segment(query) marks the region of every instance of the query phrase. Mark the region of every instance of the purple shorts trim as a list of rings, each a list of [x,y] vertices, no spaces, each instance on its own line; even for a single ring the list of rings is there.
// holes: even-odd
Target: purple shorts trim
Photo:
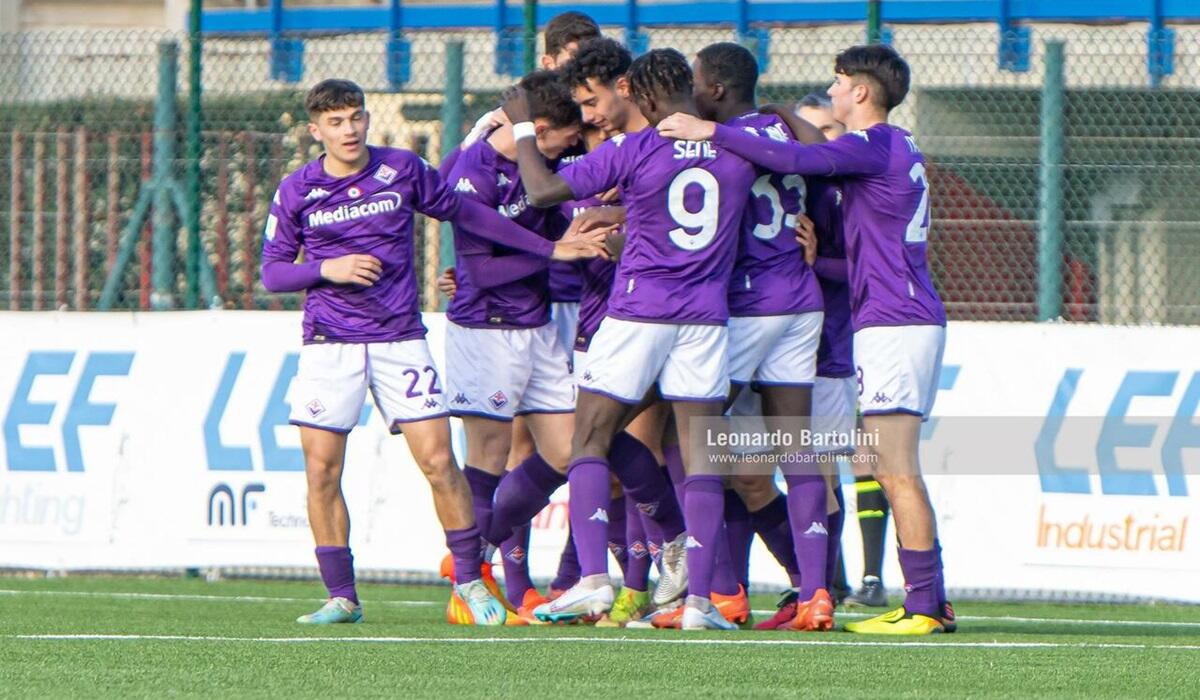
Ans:
[[[444,419],[450,417],[451,413],[447,411],[418,418],[404,419],[395,419],[389,428],[389,432],[394,435],[401,434],[402,432],[401,426],[405,424],[425,421],[429,420]]]
[[[861,412],[862,416],[888,415],[901,414],[911,415],[921,417],[923,421],[929,419],[924,413],[904,408],[897,408],[893,409],[867,410]]]
[[[818,371],[817,377],[821,379],[830,379],[834,380],[851,378],[856,376],[856,374],[853,370],[849,370],[844,374],[840,373],[836,374],[828,374]]]
[[[289,420],[289,423],[296,426],[322,430],[344,435],[351,433],[352,428],[344,429],[320,425],[293,420]]]
[[[641,398],[637,399],[631,399],[615,395],[604,391],[583,386],[578,386],[578,390],[587,392],[603,396],[627,405],[637,405],[641,403]]]
[[[815,387],[813,382],[772,382],[752,381],[751,383],[756,386],[765,387],[784,387],[807,388]]]
[[[529,409],[515,412],[515,416],[523,416],[533,414],[545,414],[549,415],[554,414],[571,414],[575,412],[574,408],[569,409]]]
[[[726,401],[726,397],[722,396],[718,397],[693,397],[673,396],[663,395],[662,398],[667,401],[678,402],[703,403],[722,403]]]
[[[498,421],[511,423],[514,417],[502,416],[488,413],[481,411],[475,411],[454,409],[450,409],[449,414],[455,417],[480,417]]]

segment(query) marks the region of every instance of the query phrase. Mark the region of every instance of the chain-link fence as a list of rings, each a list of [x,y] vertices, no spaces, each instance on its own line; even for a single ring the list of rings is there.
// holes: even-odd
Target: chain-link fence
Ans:
[[[186,302],[190,284],[228,308],[295,308],[298,298],[267,295],[258,281],[258,258],[267,203],[281,177],[318,153],[306,130],[302,102],[305,87],[325,77],[348,77],[367,89],[374,143],[408,147],[436,163],[446,138],[442,121],[449,44],[463,43],[464,126],[495,103],[513,77],[496,74],[496,35],[484,30],[408,33],[411,61],[401,90],[387,60],[388,34],[305,35],[300,70],[283,76],[265,38],[204,38],[198,185],[188,181],[189,37],[164,33],[51,31],[0,35],[0,162],[5,165],[0,197],[0,309],[146,308]],[[1075,322],[1200,324],[1200,183],[1200,27],[1177,26],[1172,71],[1153,88],[1147,73],[1147,24],[1033,26],[1027,70],[1002,69],[995,24],[892,26],[889,39],[913,65],[913,91],[893,120],[913,130],[929,161],[933,220],[929,243],[935,278],[953,319],[1017,321],[1059,316]],[[770,38],[760,90],[763,101],[794,99],[828,84],[836,51],[864,40],[863,25],[756,28]],[[732,27],[645,28],[649,48],[672,46],[689,55],[710,42],[735,39]],[[418,268],[425,308],[437,308],[433,285],[442,252],[436,222],[419,223]],[[1043,109],[1044,81],[1057,70],[1044,48],[1051,41],[1064,41],[1062,109]],[[187,209],[199,198],[201,265],[189,268]],[[175,46],[174,91],[158,83],[165,66],[163,46]],[[155,117],[169,101],[171,121],[156,136]],[[1061,137],[1061,150],[1047,149],[1047,138]]]

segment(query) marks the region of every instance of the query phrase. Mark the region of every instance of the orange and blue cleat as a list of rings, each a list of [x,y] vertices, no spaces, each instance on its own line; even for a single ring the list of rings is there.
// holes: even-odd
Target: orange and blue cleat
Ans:
[[[817,590],[809,601],[796,601],[795,616],[787,623],[777,629],[795,631],[829,631],[833,629],[834,623],[834,607],[831,596],[825,588]]]

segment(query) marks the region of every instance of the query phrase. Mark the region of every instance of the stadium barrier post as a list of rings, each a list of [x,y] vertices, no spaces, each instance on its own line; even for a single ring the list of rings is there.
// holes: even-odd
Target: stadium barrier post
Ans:
[[[464,43],[460,41],[453,41],[446,44],[445,90],[441,116],[442,128],[440,156],[443,160],[458,147],[462,138],[464,87],[463,81],[464,59]],[[454,266],[453,232],[450,223],[443,222],[440,227],[440,239],[438,249],[439,270]],[[444,300],[440,300],[436,308],[444,309]]]
[[[152,229],[150,219],[145,217],[138,245],[139,267],[139,295],[138,308],[142,310],[150,310],[151,282],[151,257],[153,248]],[[151,180],[153,148],[153,132],[148,130],[141,133],[141,170],[140,181],[145,188]]]
[[[156,310],[166,310],[175,306],[174,291],[175,236],[171,208],[170,190],[166,185],[171,176],[170,169],[175,159],[175,134],[177,111],[178,44],[174,41],[164,41],[159,44],[159,81],[154,120],[154,162],[151,188],[154,192],[152,282],[151,306]]]
[[[186,208],[181,210],[187,218],[187,244],[185,266],[186,288],[184,305],[188,308],[198,308],[200,304],[201,282],[200,260],[202,253],[200,226],[201,210],[201,176],[200,167],[202,155],[201,127],[202,117],[202,63],[203,41],[201,30],[202,0],[191,0],[189,16],[189,96],[186,129],[187,133],[186,147],[187,151]],[[205,300],[212,301],[213,289],[205,289],[204,294]]]
[[[46,237],[45,199],[46,195],[46,164],[47,160],[45,140],[43,134],[35,133],[33,137],[33,176],[32,207],[33,217],[30,267],[31,287],[31,309],[37,311],[44,310],[45,281],[44,277],[46,249],[45,245]]]
[[[120,137],[118,131],[114,130],[109,132],[107,140],[106,207],[105,273],[109,272],[114,266],[117,254],[119,225],[118,226],[120,167]]]
[[[217,294],[223,298],[228,292],[229,268],[228,208],[229,184],[229,148],[227,132],[221,131],[218,135],[216,162],[217,173],[216,177],[215,220],[215,241]]]
[[[74,306],[76,310],[86,310],[88,306],[88,275],[90,268],[90,259],[88,235],[89,227],[89,183],[87,157],[88,153],[88,135],[87,128],[81,125],[76,128],[75,135],[74,164],[74,201],[72,226],[74,233],[74,246],[75,258],[74,281],[75,291]]]
[[[10,252],[9,267],[9,309],[15,311],[20,309],[22,274],[22,255],[21,234],[24,205],[23,149],[24,139],[20,131],[14,129],[11,138],[11,161],[10,188],[11,195],[9,248]]]
[[[68,297],[68,269],[69,265],[68,216],[70,207],[68,202],[69,186],[69,133],[60,129],[55,136],[56,177],[55,182],[55,240],[54,269],[55,309],[61,310],[67,307]]]
[[[241,133],[242,151],[245,155],[245,194],[243,206],[244,210],[242,230],[242,256],[241,275],[243,288],[241,303],[243,309],[250,310],[254,309],[254,291],[256,262],[258,254],[254,245],[254,218],[257,202],[258,172],[258,144],[253,132],[245,131]]]
[[[524,7],[524,45],[523,64],[525,73],[533,72],[536,68],[537,12],[537,0],[525,0]]]
[[[881,0],[868,0],[867,7],[867,44],[877,44],[882,42]]]
[[[1060,317],[1062,308],[1063,218],[1063,166],[1065,97],[1064,84],[1065,45],[1063,41],[1046,41],[1045,46],[1045,61],[1041,108],[1038,264],[1038,321],[1050,321]]]

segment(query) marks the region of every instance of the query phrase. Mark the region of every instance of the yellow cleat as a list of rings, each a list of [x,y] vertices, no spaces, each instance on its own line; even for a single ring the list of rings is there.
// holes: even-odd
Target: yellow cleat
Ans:
[[[850,632],[862,634],[901,635],[911,635],[918,636],[945,632],[942,622],[935,618],[919,614],[910,614],[904,608],[900,607],[885,614],[862,621],[845,624],[845,629]]]

